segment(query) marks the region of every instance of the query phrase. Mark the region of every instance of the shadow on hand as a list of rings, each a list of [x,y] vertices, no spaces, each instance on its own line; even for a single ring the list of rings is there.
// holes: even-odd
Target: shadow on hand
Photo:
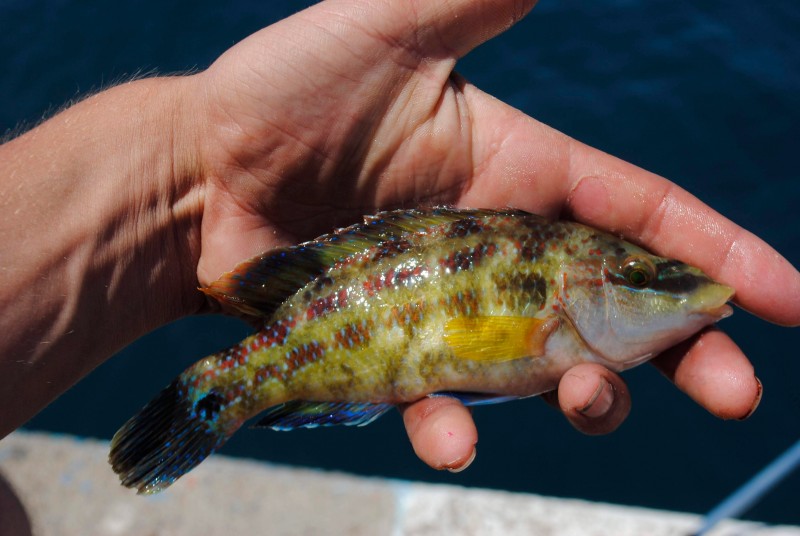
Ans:
[[[23,505],[8,481],[0,474],[0,536],[32,536],[32,531],[30,521]]]

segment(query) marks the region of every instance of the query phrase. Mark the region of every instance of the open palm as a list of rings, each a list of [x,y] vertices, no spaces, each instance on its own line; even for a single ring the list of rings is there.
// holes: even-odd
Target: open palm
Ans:
[[[787,324],[800,323],[800,304],[785,297],[800,292],[800,282],[791,266],[758,239],[717,214],[674,184],[582,144],[488,96],[453,73],[456,59],[525,15],[535,2],[506,0],[381,1],[328,0],[251,36],[228,51],[206,71],[195,76],[197,166],[205,183],[200,259],[197,276],[205,285],[244,259],[270,248],[308,239],[380,208],[443,203],[485,208],[512,206],[552,217],[565,216],[621,234],[659,254],[689,262],[736,289],[739,304],[772,321]],[[721,417],[745,417],[757,403],[761,388],[748,361],[727,337],[713,329],[656,361],[658,367],[703,406]],[[417,453],[434,467],[460,468],[471,457],[477,437],[468,412],[455,401],[438,398],[417,403],[405,410],[405,420]],[[611,431],[624,419],[630,404],[625,386],[615,374],[593,365],[581,365],[566,375],[559,388],[558,403],[574,425],[590,434]],[[756,288],[750,273],[773,273]],[[772,280],[784,281],[781,287],[762,283]],[[794,292],[785,291],[789,280]]]

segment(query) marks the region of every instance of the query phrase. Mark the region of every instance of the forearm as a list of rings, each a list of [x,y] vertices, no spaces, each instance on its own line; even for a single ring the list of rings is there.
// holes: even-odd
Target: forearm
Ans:
[[[197,309],[199,304],[188,290],[195,286],[195,267],[199,251],[195,242],[202,205],[199,183],[189,163],[175,158],[191,140],[175,138],[176,133],[188,131],[174,127],[181,120],[185,79],[151,79],[126,84],[88,98],[0,148],[0,273],[3,281],[0,292],[0,435],[8,434],[121,347],[154,328]]]

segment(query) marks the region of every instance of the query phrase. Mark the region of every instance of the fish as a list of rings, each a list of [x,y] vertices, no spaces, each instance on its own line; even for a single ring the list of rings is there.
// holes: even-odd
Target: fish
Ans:
[[[573,222],[546,219],[523,211],[432,207],[385,211],[302,244],[274,249],[245,261],[201,290],[225,312],[245,318],[257,327],[253,334],[231,347],[202,359],[184,371],[114,434],[108,459],[123,485],[147,494],[162,491],[221,447],[245,422],[259,415],[256,426],[280,430],[338,425],[367,425],[393,407],[431,396],[452,396],[471,406],[533,396],[555,389],[562,374],[579,363],[594,362],[619,372],[641,363],[732,313],[733,289],[711,279],[700,270],[676,260],[659,257],[613,235]]]

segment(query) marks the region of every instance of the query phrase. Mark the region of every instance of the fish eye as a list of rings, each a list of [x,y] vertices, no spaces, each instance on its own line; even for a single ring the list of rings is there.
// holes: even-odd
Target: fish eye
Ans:
[[[622,272],[625,279],[631,286],[638,288],[644,288],[650,285],[655,277],[655,269],[653,265],[645,259],[638,257],[633,257],[626,260],[622,266]]]

